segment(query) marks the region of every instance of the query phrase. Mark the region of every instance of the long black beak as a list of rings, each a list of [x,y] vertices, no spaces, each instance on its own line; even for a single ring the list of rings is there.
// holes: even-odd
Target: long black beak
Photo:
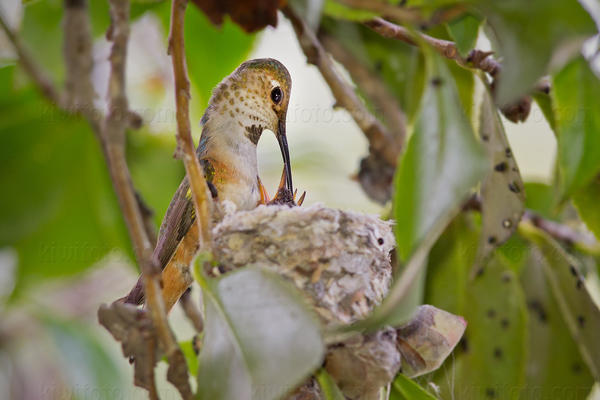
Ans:
[[[288,146],[286,134],[285,119],[280,119],[277,134],[277,138],[282,155],[284,163],[286,178],[286,185],[290,192],[293,193],[292,175],[291,170],[291,166]]]

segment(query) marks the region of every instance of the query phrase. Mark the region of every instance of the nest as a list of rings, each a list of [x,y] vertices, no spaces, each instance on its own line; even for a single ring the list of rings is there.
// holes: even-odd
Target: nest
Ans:
[[[390,223],[373,216],[327,208],[319,204],[309,207],[261,206],[253,210],[228,214],[213,230],[213,248],[215,257],[221,265],[220,273],[251,264],[256,264],[275,272],[295,284],[326,326],[349,324],[366,317],[384,298],[392,282],[392,270],[390,255],[395,243]],[[386,329],[373,335],[356,337],[347,343],[337,344],[328,349],[325,366],[348,398],[370,398],[375,396],[380,388],[391,381],[400,368],[401,358],[395,344],[396,338],[394,329]],[[322,399],[320,388],[312,378],[290,395],[288,399]],[[348,362],[353,366],[351,370],[344,368]]]
[[[394,238],[390,223],[373,216],[327,208],[320,204],[309,207],[261,206],[253,210],[228,214],[214,229],[214,255],[225,271],[251,264],[257,264],[275,272],[294,283],[321,318],[325,325],[352,323],[367,316],[374,306],[379,304],[388,291],[392,277],[390,253],[394,246]]]

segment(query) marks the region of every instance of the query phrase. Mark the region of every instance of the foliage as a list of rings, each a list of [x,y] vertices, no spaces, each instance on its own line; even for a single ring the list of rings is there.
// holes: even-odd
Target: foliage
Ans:
[[[439,370],[413,380],[400,373],[390,388],[391,399],[472,398],[565,398],[587,395],[600,378],[598,264],[600,233],[600,111],[597,104],[600,92],[597,58],[586,59],[581,51],[582,42],[598,32],[588,11],[576,0],[529,1],[457,0],[359,1],[323,0],[304,8],[323,12],[316,20],[316,37],[336,40],[365,75],[346,65],[357,91],[371,113],[393,132],[408,132],[393,180],[392,216],[395,222],[397,269],[388,296],[363,322],[326,332],[287,281],[252,265],[219,278],[200,276],[206,325],[200,352],[188,340],[181,344],[196,379],[199,398],[281,398],[313,374],[326,400],[344,398],[334,379],[321,367],[327,341],[338,334],[347,337],[405,323],[417,305],[426,303],[464,317],[468,325],[460,346]],[[5,190],[0,209],[0,248],[16,254],[15,282],[0,313],[22,313],[37,322],[57,351],[59,364],[81,364],[81,370],[66,369],[59,374],[67,387],[120,385],[120,379],[103,343],[79,323],[64,322],[59,310],[28,304],[39,289],[59,278],[78,277],[116,255],[129,263],[133,261],[131,245],[98,140],[84,118],[61,110],[47,101],[15,58],[0,60],[0,179]],[[280,1],[255,1],[228,7],[221,3],[198,0],[187,10],[185,28],[187,59],[193,97],[192,115],[199,117],[207,105],[212,88],[247,57],[258,36],[246,33],[275,22]],[[127,134],[127,155],[134,185],[154,211],[154,224],[159,224],[184,172],[180,162],[170,157],[175,145],[170,131],[163,135],[145,127]],[[521,176],[501,113],[516,102],[530,103],[533,97],[555,134],[558,149],[554,177],[548,182],[531,182]],[[56,0],[23,2],[23,17],[14,31],[52,83],[61,88],[66,78],[63,51],[63,1]],[[170,22],[170,1],[134,1],[131,23],[152,15],[166,33]],[[111,22],[106,1],[88,0],[92,36],[98,45]],[[384,37],[362,23],[380,16],[406,28],[410,41]],[[471,56],[482,35],[490,39],[498,69],[492,73],[477,65]],[[382,101],[395,104],[407,125],[400,127],[381,106]],[[423,35],[455,43],[452,55],[432,45]],[[10,331],[0,345],[1,354],[19,337]],[[550,89],[540,90],[540,78],[549,76]],[[157,46],[166,52],[167,38]],[[241,27],[223,17],[229,14]],[[167,78],[159,83],[170,89]]]
[[[199,396],[204,399],[258,398],[263,399],[277,399],[300,383],[322,362],[324,348],[320,333],[319,323],[302,302],[301,297],[289,284],[284,284],[279,276],[252,266],[240,270],[231,273],[216,281],[200,279],[206,311],[206,329],[203,348],[199,360],[198,384],[202,389]]]

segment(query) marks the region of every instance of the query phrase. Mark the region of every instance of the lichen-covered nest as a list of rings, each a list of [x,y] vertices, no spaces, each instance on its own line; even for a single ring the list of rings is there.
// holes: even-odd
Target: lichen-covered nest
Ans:
[[[366,316],[383,299],[391,283],[391,272],[390,253],[395,243],[390,223],[373,216],[327,208],[321,205],[314,205],[309,207],[261,206],[253,210],[227,214],[213,230],[214,255],[225,271],[254,263],[272,270],[291,281],[298,287],[326,324],[351,323]]]

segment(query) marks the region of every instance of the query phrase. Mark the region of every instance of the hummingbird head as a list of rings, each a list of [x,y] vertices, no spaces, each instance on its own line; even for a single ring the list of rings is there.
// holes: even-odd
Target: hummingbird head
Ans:
[[[231,74],[227,77],[216,87],[210,100],[208,109],[202,119],[203,124],[213,124],[221,134],[231,136],[226,140],[240,148],[239,144],[248,141],[255,147],[264,130],[269,130],[275,133],[282,155],[285,167],[286,186],[293,193],[290,159],[286,134],[286,117],[291,88],[291,77],[285,66],[277,60],[269,58],[250,60],[243,63]],[[229,124],[234,123],[233,129]],[[229,129],[224,128],[229,125]]]

